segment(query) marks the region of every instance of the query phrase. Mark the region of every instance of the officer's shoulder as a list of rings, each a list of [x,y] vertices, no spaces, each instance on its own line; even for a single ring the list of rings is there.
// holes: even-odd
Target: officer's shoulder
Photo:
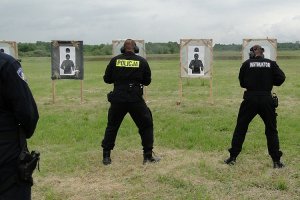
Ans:
[[[245,60],[242,64],[242,66],[247,64],[253,61],[255,59],[248,58],[250,59]]]
[[[147,60],[143,57],[139,55],[135,55],[138,60],[145,62],[147,62]]]
[[[112,60],[115,60],[120,58],[124,58],[124,54],[120,54],[118,55],[117,55],[113,57],[112,56]]]
[[[7,54],[3,53],[0,52],[0,62],[2,66],[9,65],[15,62],[18,62],[16,59],[11,56]]]
[[[120,55],[114,56],[110,59],[110,63],[114,62],[118,59],[122,57],[122,54],[118,54]]]
[[[0,52],[0,57],[3,61],[4,60],[11,62],[15,60],[13,57],[5,53]]]
[[[263,58],[264,61],[271,62],[276,62],[272,60],[267,58]]]
[[[278,65],[277,64],[275,60],[273,60],[267,58],[263,58],[263,62],[267,62],[272,64],[270,65],[273,66],[274,64]]]

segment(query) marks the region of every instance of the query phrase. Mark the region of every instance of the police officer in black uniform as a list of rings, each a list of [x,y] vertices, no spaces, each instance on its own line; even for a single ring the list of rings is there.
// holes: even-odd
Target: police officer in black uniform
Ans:
[[[27,182],[19,180],[18,171],[18,159],[22,148],[20,142],[20,130],[25,133],[24,138],[29,138],[33,135],[39,116],[36,104],[29,88],[25,80],[22,68],[21,68],[20,63],[10,56],[0,52],[0,200],[27,200],[31,199],[31,192],[32,180]]]
[[[276,118],[277,115],[275,110],[276,106],[271,93],[273,86],[280,86],[285,80],[285,75],[276,62],[263,57],[263,48],[257,44],[251,48],[253,52],[253,57],[244,62],[240,68],[239,77],[240,84],[242,88],[246,88],[240,108],[237,120],[237,124],[234,131],[230,150],[229,148],[230,157],[224,161],[227,164],[234,165],[237,157],[241,151],[242,147],[249,124],[257,114],[261,117],[265,125],[265,133],[267,140],[268,151],[273,161],[273,168],[281,168],[285,166],[280,160],[282,153],[279,147],[279,142]]]
[[[102,140],[103,154],[103,164],[107,165],[111,164],[110,154],[114,147],[117,133],[123,119],[128,112],[137,126],[141,137],[143,149],[143,158],[144,156],[143,164],[157,162],[161,159],[152,155],[153,144],[154,140],[153,131],[153,121],[151,111],[147,106],[142,96],[143,94],[143,86],[151,84],[151,72],[147,61],[142,57],[135,54],[139,50],[134,40],[128,38],[124,43],[124,45],[121,49],[122,54],[112,58],[106,69],[105,74],[103,78],[106,83],[115,85],[113,91],[108,94],[108,100],[111,104],[108,113],[108,120],[103,141]]]

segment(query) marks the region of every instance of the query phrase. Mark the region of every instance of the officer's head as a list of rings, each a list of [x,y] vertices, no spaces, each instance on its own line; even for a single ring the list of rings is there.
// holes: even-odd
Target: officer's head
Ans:
[[[66,59],[69,60],[70,59],[70,55],[68,54],[66,54]]]
[[[199,57],[199,55],[198,54],[194,54],[194,58],[197,60]]]
[[[251,46],[250,53],[253,52],[253,56],[256,57],[260,57],[258,56],[263,57],[264,49],[265,48],[263,48],[259,45],[254,45],[252,48]]]
[[[4,53],[5,52],[3,48],[2,49],[1,47],[0,52]]]
[[[137,46],[135,41],[131,39],[126,39],[128,40],[125,40],[123,47],[121,49],[121,53],[130,52],[135,53],[139,53],[139,49],[138,46]]]

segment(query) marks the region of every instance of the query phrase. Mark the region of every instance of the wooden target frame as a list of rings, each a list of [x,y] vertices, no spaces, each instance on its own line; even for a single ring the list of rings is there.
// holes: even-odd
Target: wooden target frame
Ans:
[[[13,57],[17,60],[19,59],[18,56],[18,50],[17,43],[14,41],[7,41],[4,40],[0,41],[0,51],[9,55]]]
[[[124,43],[126,40],[127,39],[121,39],[117,40],[112,40],[112,50],[113,56],[116,56],[122,53],[121,52],[120,50],[122,46],[123,48]],[[132,39],[136,42],[136,46],[137,45],[139,49],[139,53],[136,55],[138,55],[146,59],[146,52],[145,45],[145,41],[141,39]]]
[[[183,95],[183,89],[182,78],[192,78],[209,79],[209,86],[210,84],[209,95],[210,103],[213,104],[213,39],[180,39],[180,63],[179,74],[180,72],[179,81],[179,99],[176,104],[179,105],[181,104]],[[200,66],[200,71],[195,69]],[[197,58],[196,56],[197,53]]]
[[[52,90],[52,99],[53,103],[55,103],[56,97],[56,86],[55,81],[58,80],[63,79],[67,79],[80,80],[80,103],[83,103],[83,86],[84,72],[83,49],[83,41],[71,41],[57,40],[53,40],[51,43],[51,68]],[[75,67],[74,68],[71,73],[66,73],[61,70],[63,63],[64,63],[65,57],[68,53],[69,58],[72,57],[75,63],[71,64]]]
[[[274,61],[278,60],[277,59],[277,39],[272,38],[268,38],[264,39],[243,39],[242,52],[242,60],[243,62],[247,60],[249,57],[250,48],[254,46],[254,45],[258,45],[262,46],[265,50],[264,55],[266,56],[264,57]]]

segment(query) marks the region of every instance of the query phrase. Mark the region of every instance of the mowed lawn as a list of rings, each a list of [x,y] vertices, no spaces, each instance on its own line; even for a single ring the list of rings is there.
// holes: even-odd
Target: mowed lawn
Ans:
[[[115,199],[300,199],[300,79],[300,59],[282,59],[277,61],[286,74],[287,78],[283,86],[274,88],[279,98],[280,104],[278,110],[278,126],[281,148],[284,153],[283,160],[287,168],[274,170],[267,149],[263,121],[257,116],[250,125],[242,152],[238,158],[236,165],[231,167],[224,164],[223,160],[227,157],[239,107],[242,100],[243,89],[239,85],[237,77],[242,60],[215,60],[213,68],[213,104],[209,96],[210,87],[208,79],[182,79],[183,89],[183,97],[180,105],[175,105],[179,98],[179,60],[173,58],[167,59],[148,59],[152,70],[153,82],[146,90],[146,101],[153,113],[155,134],[155,154],[162,158],[161,162],[153,165],[142,165],[142,148],[137,129],[130,117],[126,116],[120,128],[115,148],[112,152],[112,165],[103,167],[101,143],[107,121],[107,112],[109,105],[105,96],[113,87],[104,83],[102,77],[108,61],[93,59],[84,63],[83,100],[81,104],[80,87],[80,80],[55,80],[56,92],[55,103],[52,102],[52,87],[50,58],[22,58],[22,64],[30,86],[39,108],[40,118],[35,135],[29,141],[30,149],[41,151],[40,172],[34,172],[33,199],[61,200],[70,199],[74,200]]]

